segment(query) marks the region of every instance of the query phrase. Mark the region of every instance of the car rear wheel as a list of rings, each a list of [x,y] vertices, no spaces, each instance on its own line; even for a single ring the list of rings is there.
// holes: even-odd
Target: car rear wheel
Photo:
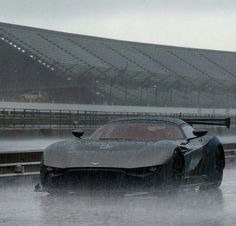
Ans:
[[[223,178],[223,172],[225,165],[225,159],[224,150],[222,146],[223,145],[219,145],[216,150],[216,151],[211,153],[213,154],[209,156],[209,159],[213,161],[209,163],[207,171],[208,171],[208,177],[207,184],[201,187],[204,189],[209,188],[217,188],[221,185]]]
[[[213,173],[213,179],[212,177],[213,186],[214,188],[218,188],[221,185],[223,177],[223,171],[225,164],[225,160],[224,151],[218,150],[216,153],[215,157]]]

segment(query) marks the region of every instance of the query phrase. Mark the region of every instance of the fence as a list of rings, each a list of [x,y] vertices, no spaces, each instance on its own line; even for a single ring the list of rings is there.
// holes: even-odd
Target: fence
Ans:
[[[92,127],[104,124],[108,121],[119,118],[125,118],[141,116],[149,117],[158,115],[169,116],[174,116],[179,117],[179,114],[172,113],[174,114],[144,113],[122,112],[88,111],[57,110],[45,110],[31,109],[9,108],[2,108],[0,111],[0,129],[9,128],[14,128],[12,129],[21,128],[67,128],[88,127]],[[182,117],[186,116],[187,117],[218,117],[218,115],[210,115],[186,114],[182,114]],[[234,128],[236,124],[236,116],[231,116],[231,124]],[[222,114],[220,117],[224,117]]]
[[[43,152],[42,150],[34,150],[36,151],[28,152],[4,153],[0,153],[0,178],[15,176],[27,176],[38,175],[39,173],[41,160]],[[236,159],[236,144],[234,143],[230,143],[232,144],[227,144],[223,145],[225,150],[226,163],[227,165],[234,164]]]

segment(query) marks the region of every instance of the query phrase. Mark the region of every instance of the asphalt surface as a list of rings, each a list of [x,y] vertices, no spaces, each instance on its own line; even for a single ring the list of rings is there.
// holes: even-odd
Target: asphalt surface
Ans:
[[[176,226],[230,226],[236,225],[236,168],[227,168],[224,173],[224,179],[220,189],[216,190],[201,191],[197,190],[183,190],[171,193],[157,191],[124,191],[116,192],[112,191],[96,192],[85,191],[66,194],[49,194],[45,192],[34,192],[34,186],[37,182],[39,178],[33,178],[8,179],[0,180],[0,225],[8,226],[19,225],[32,226],[59,225],[76,225],[89,226],[93,225],[100,226],[111,226],[116,225],[123,226],[142,226],[146,225],[155,226],[159,225]]]

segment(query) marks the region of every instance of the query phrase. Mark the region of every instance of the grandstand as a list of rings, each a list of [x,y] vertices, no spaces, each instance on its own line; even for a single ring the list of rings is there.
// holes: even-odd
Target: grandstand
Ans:
[[[202,108],[206,107],[217,108],[236,108],[236,53],[230,52],[174,47],[168,46],[122,41],[60,32],[9,24],[0,22],[0,101],[19,101],[61,103],[125,105],[172,107],[193,107]]]

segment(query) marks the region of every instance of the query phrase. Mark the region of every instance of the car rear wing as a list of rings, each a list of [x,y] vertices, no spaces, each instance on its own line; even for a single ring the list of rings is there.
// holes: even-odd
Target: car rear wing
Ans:
[[[230,128],[231,120],[230,118],[183,118],[185,117],[181,118],[181,119],[191,125],[195,124],[204,125],[210,125],[221,126],[225,126],[229,129]]]

